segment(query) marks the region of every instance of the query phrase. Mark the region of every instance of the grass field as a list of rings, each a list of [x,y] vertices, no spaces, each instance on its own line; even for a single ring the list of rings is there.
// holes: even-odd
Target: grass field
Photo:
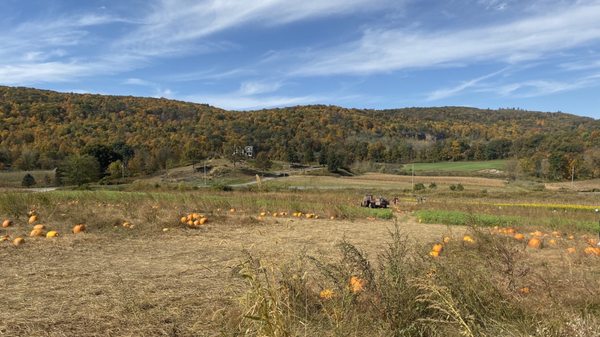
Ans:
[[[453,172],[470,173],[485,170],[494,170],[505,171],[506,160],[491,160],[489,161],[476,161],[454,162],[423,163],[414,163],[414,172],[418,174],[421,172]],[[407,171],[412,171],[413,164],[408,164],[403,167]]]
[[[36,183],[33,187],[42,187],[51,186],[55,175],[53,170],[33,170],[31,171],[0,171],[0,187],[15,188],[20,188],[23,177],[26,173],[30,173],[35,179]]]
[[[7,192],[0,194],[0,217],[14,220],[12,227],[0,228],[0,236],[9,235],[11,240],[0,242],[2,300],[0,304],[0,336],[300,336],[596,336],[600,334],[600,258],[583,253],[597,235],[595,226],[600,218],[592,209],[599,206],[597,194],[516,190],[494,179],[461,180],[466,189],[459,193],[446,187],[456,180],[439,181],[437,188],[423,191],[424,202],[417,202],[412,192],[402,190],[409,183],[400,177],[374,174],[360,178],[290,177],[283,189],[257,191],[246,187],[232,192],[155,190],[147,191],[55,191],[43,193]],[[368,188],[391,198],[397,194],[401,203],[388,210],[367,209],[357,206]],[[494,226],[510,226],[530,239],[542,231],[543,249],[526,249],[526,243],[492,230]],[[60,236],[53,239],[27,237],[33,226],[27,223],[29,210],[35,210],[47,230],[57,230]],[[198,229],[191,229],[179,222],[181,217],[192,212],[203,213],[210,220]],[[433,243],[441,243],[444,237],[450,237],[438,259],[428,255]],[[85,223],[88,231],[78,235],[69,232],[75,223]],[[10,241],[19,235],[25,238],[25,244],[15,248]],[[287,190],[292,183],[322,189]],[[474,238],[474,244],[461,241],[466,232]],[[127,220],[134,228],[121,226]],[[353,275],[356,284],[347,284]],[[301,218],[291,215],[302,211]]]

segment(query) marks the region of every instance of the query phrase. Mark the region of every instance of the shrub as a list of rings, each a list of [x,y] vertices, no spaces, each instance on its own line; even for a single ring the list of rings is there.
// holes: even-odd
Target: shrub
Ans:
[[[26,173],[28,174],[25,174],[22,180],[21,185],[26,188],[28,188],[34,186],[36,183],[35,179],[30,173]]]
[[[431,182],[429,186],[428,185],[429,189],[435,189],[437,188],[437,184],[435,182]]]
[[[425,188],[424,184],[422,183],[419,183],[415,184],[413,189],[416,191],[424,190]]]

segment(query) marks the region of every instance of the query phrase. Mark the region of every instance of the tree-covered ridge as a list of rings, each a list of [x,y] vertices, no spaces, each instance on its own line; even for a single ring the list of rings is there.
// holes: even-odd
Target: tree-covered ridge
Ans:
[[[333,106],[315,105],[244,112],[228,111],[209,106],[164,99],[65,93],[25,88],[0,87],[0,166],[28,169],[56,167],[72,154],[93,154],[101,144],[118,154],[112,159],[124,160],[129,173],[149,173],[170,165],[194,161],[207,156],[230,155],[236,146],[253,145],[258,152],[267,152],[270,158],[296,162],[335,161],[339,167],[357,161],[393,162],[496,159],[513,157],[519,159],[519,169],[526,173],[556,179],[568,177],[574,165],[579,177],[600,176],[600,121],[562,113],[543,113],[510,109],[486,110],[464,107],[412,108],[385,110],[349,109]]]

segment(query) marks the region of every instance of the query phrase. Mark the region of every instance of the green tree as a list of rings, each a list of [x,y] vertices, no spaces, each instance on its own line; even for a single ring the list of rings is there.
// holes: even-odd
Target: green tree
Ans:
[[[265,171],[271,168],[273,163],[272,162],[269,158],[266,152],[259,152],[256,157],[255,164],[256,167],[261,170]]]
[[[94,182],[98,180],[100,176],[100,165],[95,157],[88,155],[72,155],[66,159],[61,170],[65,182],[71,184],[80,186],[84,184]]]
[[[31,174],[27,173],[28,174],[25,174],[22,180],[21,185],[26,188],[28,188],[34,186],[36,183],[35,179]]]
[[[82,152],[85,155],[89,155],[95,157],[99,165],[99,169],[101,174],[105,173],[107,169],[109,164],[117,160],[122,160],[123,158],[120,154],[116,153],[112,148],[106,145],[102,144],[93,144],[85,147]]]

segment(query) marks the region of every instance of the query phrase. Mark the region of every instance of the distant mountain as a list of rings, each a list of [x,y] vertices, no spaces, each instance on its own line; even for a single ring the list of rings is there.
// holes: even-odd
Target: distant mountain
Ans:
[[[515,109],[487,110],[465,107],[408,108],[384,110],[348,109],[335,106],[315,105],[242,112],[224,110],[204,104],[197,104],[165,99],[66,93],[43,90],[0,86],[0,166],[26,169],[55,167],[70,155],[78,153],[95,153],[92,147],[102,146],[116,152],[114,158],[123,158],[133,173],[152,172],[165,166],[194,161],[201,157],[221,155],[233,156],[237,147],[253,145],[256,152],[267,152],[271,158],[297,162],[321,162],[345,166],[355,161],[393,162],[402,163],[414,161],[479,160],[505,158],[518,158],[521,172],[558,179],[568,175],[573,164],[580,177],[598,176],[600,139],[600,120],[561,113],[532,112]]]

